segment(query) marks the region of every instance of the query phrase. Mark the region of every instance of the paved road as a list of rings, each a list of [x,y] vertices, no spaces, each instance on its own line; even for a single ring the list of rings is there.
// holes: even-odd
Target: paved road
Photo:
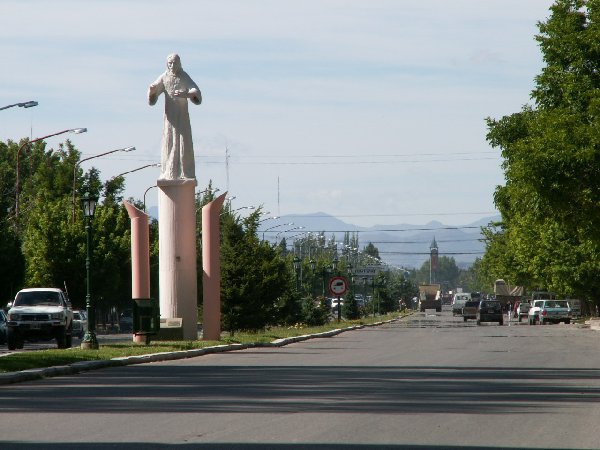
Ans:
[[[598,448],[600,444],[600,334],[574,325],[530,326],[523,324],[477,326],[445,312],[432,315],[416,313],[413,317],[384,326],[343,333],[331,338],[310,340],[276,349],[253,349],[161,363],[98,370],[79,375],[11,385],[0,386],[0,448],[12,448],[7,442],[21,442],[24,448],[164,448],[170,446],[198,449],[274,448],[284,450],[302,448],[412,449],[481,448]]]

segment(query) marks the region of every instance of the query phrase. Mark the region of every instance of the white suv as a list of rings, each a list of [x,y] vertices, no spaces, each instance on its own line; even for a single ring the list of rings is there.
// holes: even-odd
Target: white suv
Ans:
[[[56,339],[58,348],[70,348],[72,344],[73,310],[66,296],[60,289],[52,288],[32,288],[22,290],[17,293],[14,300],[9,306],[7,328],[7,342],[9,350],[14,350],[18,348],[23,348],[25,340],[49,340]]]

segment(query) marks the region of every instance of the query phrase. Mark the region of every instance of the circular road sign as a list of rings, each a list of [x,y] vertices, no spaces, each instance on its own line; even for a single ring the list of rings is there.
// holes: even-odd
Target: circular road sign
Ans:
[[[348,289],[348,283],[346,278],[338,276],[336,277],[332,277],[329,281],[329,290],[332,295],[336,296],[340,296],[346,293]]]

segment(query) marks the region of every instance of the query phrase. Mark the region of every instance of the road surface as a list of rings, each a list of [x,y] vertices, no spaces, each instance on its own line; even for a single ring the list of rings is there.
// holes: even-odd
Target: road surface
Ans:
[[[514,322],[508,325],[466,323],[446,311],[435,314],[416,313],[400,322],[343,333],[334,337],[310,340],[280,348],[263,348],[210,355],[182,360],[99,370],[82,374],[0,387],[0,448],[135,448],[245,449],[354,448],[358,449],[561,448],[600,448],[600,333],[574,325],[531,326]]]

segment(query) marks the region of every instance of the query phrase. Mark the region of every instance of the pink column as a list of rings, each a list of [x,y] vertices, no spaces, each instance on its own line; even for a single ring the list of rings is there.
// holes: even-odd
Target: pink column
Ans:
[[[149,239],[149,226],[148,215],[127,201],[123,201],[129,215],[131,222],[131,250],[132,272],[132,299],[146,299],[150,302],[150,262]],[[147,342],[148,337],[145,335],[136,335],[132,336],[135,342]]]
[[[220,291],[220,215],[222,206],[225,199],[226,192],[211,202],[204,206],[202,210],[202,248],[203,270],[203,340],[219,340],[221,332],[220,323],[221,317],[220,304],[221,306]]]

